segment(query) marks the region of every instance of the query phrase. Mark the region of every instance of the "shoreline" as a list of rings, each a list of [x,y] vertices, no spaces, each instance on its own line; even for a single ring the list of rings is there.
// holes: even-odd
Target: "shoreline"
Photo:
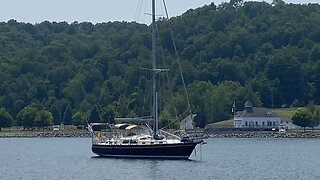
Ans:
[[[56,131],[58,132],[52,131],[46,131],[42,132],[0,132],[0,138],[91,138],[91,136],[89,132],[74,132]]]
[[[208,133],[208,137],[211,138],[320,138],[320,133],[310,132],[301,133],[299,132],[289,132],[285,133],[271,132],[218,132],[214,133]]]
[[[320,133],[318,132],[291,132],[283,133],[273,132],[250,131],[246,132],[203,132],[194,134],[190,134],[194,137],[205,138],[320,138]],[[77,132],[69,131],[71,132],[65,131],[51,131],[37,132],[33,132],[27,131],[29,132],[0,132],[0,138],[91,138],[91,136],[89,132]]]

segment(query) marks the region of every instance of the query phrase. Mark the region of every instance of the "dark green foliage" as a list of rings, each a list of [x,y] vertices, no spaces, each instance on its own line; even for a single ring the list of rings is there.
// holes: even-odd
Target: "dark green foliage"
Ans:
[[[27,128],[29,129],[34,127],[38,127],[38,128],[42,127],[43,128],[47,126],[49,126],[53,124],[53,118],[51,112],[44,110],[43,110],[41,106],[39,106],[38,102],[32,102],[31,104],[25,107],[18,113],[17,118],[17,125],[19,126],[23,126],[25,130]]]
[[[62,120],[62,117],[60,109],[58,107],[54,106],[53,108],[52,106],[51,112],[53,119],[53,124],[58,125],[60,125]]]
[[[88,120],[88,113],[86,112],[76,112],[72,117],[72,124],[77,126],[82,125],[86,125]]]
[[[118,103],[116,102],[114,102],[110,104],[103,108],[102,111],[101,118],[102,122],[110,123],[114,123],[114,119],[116,116],[120,116],[117,112],[118,107]]]
[[[319,126],[320,122],[320,107],[315,105],[314,102],[309,102],[309,103],[306,107],[310,112],[311,113],[313,118],[311,123],[310,126],[311,127],[313,128]]]
[[[34,123],[36,127],[43,127],[43,128],[47,126],[53,125],[53,119],[52,114],[48,111],[42,110],[38,112],[34,120]]]
[[[314,122],[314,117],[310,111],[308,109],[304,108],[298,108],[295,112],[292,118],[293,125],[294,124],[304,128],[304,131],[306,127],[313,127],[314,125],[313,120]]]
[[[0,108],[0,130],[1,132],[1,128],[4,127],[11,127],[13,124],[13,119],[9,113],[7,112],[5,108]]]
[[[101,122],[101,118],[99,110],[97,106],[93,106],[93,108],[90,113],[88,121],[90,122],[88,123],[97,122]]]
[[[28,128],[32,128],[32,127],[36,126],[35,121],[37,114],[39,109],[38,109],[36,104],[33,103],[25,107],[18,113],[17,118],[17,125],[19,126],[23,126],[24,129]]]
[[[63,116],[63,124],[66,125],[71,125],[72,121],[72,110],[70,105],[68,105],[65,110]]]
[[[320,105],[320,5],[316,4],[301,5],[297,4],[287,4],[280,0],[275,0],[272,5],[265,2],[245,2],[241,0],[233,0],[229,3],[213,4],[194,10],[189,10],[181,16],[168,20],[162,19],[158,22],[159,51],[159,67],[171,69],[168,73],[171,87],[163,83],[168,77],[159,75],[159,109],[162,127],[175,120],[175,105],[179,114],[183,114],[187,108],[186,96],[183,91],[179,68],[174,51],[169,26],[169,21],[172,27],[191,103],[191,109],[196,115],[196,125],[202,127],[209,123],[230,118],[233,100],[237,101],[237,109],[242,111],[242,105],[249,99],[255,106],[276,107],[305,105],[310,101]],[[150,116],[150,73],[139,68],[151,68],[150,41],[150,27],[139,23],[115,22],[93,24],[88,22],[81,23],[51,22],[46,21],[35,25],[11,20],[0,24],[0,106],[5,108],[16,120],[17,124],[29,128],[36,126],[35,122],[36,112],[43,110],[50,110],[54,124],[84,124],[89,111],[95,114],[93,109],[95,105],[99,105],[101,119],[91,118],[104,122],[113,122],[114,117],[123,116]],[[172,90],[172,94],[163,90]],[[72,119],[72,112],[77,112]],[[37,105],[29,105],[37,101]]]

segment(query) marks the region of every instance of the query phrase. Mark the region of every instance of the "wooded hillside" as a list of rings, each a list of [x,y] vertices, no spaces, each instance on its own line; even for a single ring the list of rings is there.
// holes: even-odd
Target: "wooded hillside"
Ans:
[[[179,114],[183,113],[187,108],[178,66],[171,38],[169,24],[171,24],[191,103],[193,112],[197,114],[196,122],[198,126],[230,118],[233,101],[236,100],[237,110],[242,110],[245,101],[250,100],[255,106],[276,107],[302,106],[312,102],[320,105],[320,4],[299,5],[282,3],[270,4],[263,2],[243,2],[239,0],[219,5],[211,5],[188,11],[181,16],[166,20],[162,19],[158,21],[159,61],[170,69],[169,75],[172,86],[173,97],[163,91],[169,87],[160,88],[160,118],[162,126],[174,121],[174,106]],[[140,67],[149,68],[151,56],[150,27],[143,24],[123,22],[102,23],[94,24],[87,22],[69,24],[65,22],[45,22],[35,25],[12,20],[0,23],[0,105],[13,117],[15,124],[29,127],[48,123],[40,120],[49,118],[56,124],[84,124],[87,116],[90,121],[112,121],[114,116],[144,116],[149,115],[150,104],[149,93],[145,93],[150,86],[150,74]]]

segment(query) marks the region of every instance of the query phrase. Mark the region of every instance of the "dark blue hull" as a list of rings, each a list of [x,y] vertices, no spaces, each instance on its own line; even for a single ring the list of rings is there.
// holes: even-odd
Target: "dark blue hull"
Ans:
[[[197,144],[196,142],[185,142],[187,143],[171,144],[165,144],[143,145],[92,145],[92,149],[93,153],[103,157],[113,157],[134,158],[145,158],[168,159],[188,159],[191,154],[193,150]]]

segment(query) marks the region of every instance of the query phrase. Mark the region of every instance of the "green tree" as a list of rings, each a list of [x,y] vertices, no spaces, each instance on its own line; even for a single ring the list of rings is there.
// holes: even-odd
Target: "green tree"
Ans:
[[[96,122],[101,122],[101,118],[99,110],[97,106],[93,106],[95,107],[91,110],[89,117],[89,123]]]
[[[39,111],[35,117],[35,118],[34,122],[35,126],[40,128],[42,127],[44,131],[44,127],[49,126],[53,124],[53,118],[51,112],[44,110],[40,110],[42,111]]]
[[[313,127],[319,126],[320,122],[320,107],[316,107],[315,111],[314,112],[314,118],[312,126]]]
[[[277,88],[281,94],[280,102],[281,100],[283,104],[291,104],[296,98],[300,101],[305,98],[304,87],[306,87],[306,83],[304,79],[304,73],[302,70],[301,65],[297,58],[295,54],[297,50],[293,48],[283,48],[278,50],[271,56],[270,56],[268,64],[266,66],[267,77],[273,82],[273,86]]]
[[[313,117],[312,122],[310,126],[311,127],[313,128],[319,125],[320,123],[320,107],[315,105],[314,102],[309,102],[309,104],[305,107],[312,113]]]
[[[174,129],[178,127],[178,123],[177,119],[176,119],[173,117],[172,116],[167,110],[164,110],[159,117],[159,128],[165,128],[170,129],[174,128]]]
[[[67,87],[62,90],[65,95],[71,100],[76,104],[80,104],[82,102],[86,92],[85,92],[84,88],[83,83],[85,77],[82,75],[78,75],[78,76],[69,81]]]
[[[33,103],[25,107],[18,113],[17,118],[17,125],[19,126],[23,126],[24,130],[26,128],[31,128],[35,126],[35,122],[34,121],[36,117],[39,110],[38,110],[37,106]]]
[[[2,107],[1,109],[0,107],[0,130],[1,132],[1,128],[4,127],[11,127],[13,123],[13,120],[11,116],[6,110],[6,109]]]
[[[314,118],[312,114],[308,109],[304,108],[298,108],[294,113],[292,119],[292,123],[296,125],[304,128],[304,133],[306,127],[312,127]]]
[[[101,115],[102,122],[110,123],[114,123],[114,119],[116,116],[120,116],[120,115],[117,111],[119,104],[117,101],[114,101],[114,102],[110,104],[103,108]]]
[[[272,4],[277,5],[284,5],[286,3],[282,0],[273,0]]]
[[[190,99],[192,106],[192,112],[198,115],[195,118],[195,125],[199,127],[204,127],[208,123],[218,122],[219,121],[228,119],[231,117],[231,113],[230,108],[231,110],[233,100],[237,98],[239,95],[241,88],[240,84],[236,82],[230,81],[225,81],[217,85],[213,85],[213,84],[209,82],[205,82],[201,81],[202,82],[195,82],[188,86],[188,90]],[[177,104],[177,108],[179,113],[180,114],[186,110],[186,102],[185,98],[180,95],[176,97]]]
[[[60,108],[58,106],[54,106],[51,108],[51,112],[53,119],[53,124],[58,125],[62,124],[61,123],[61,119],[62,119]]]
[[[77,126],[82,125],[86,125],[89,114],[89,112],[76,112],[72,117],[72,124],[73,124]]]

